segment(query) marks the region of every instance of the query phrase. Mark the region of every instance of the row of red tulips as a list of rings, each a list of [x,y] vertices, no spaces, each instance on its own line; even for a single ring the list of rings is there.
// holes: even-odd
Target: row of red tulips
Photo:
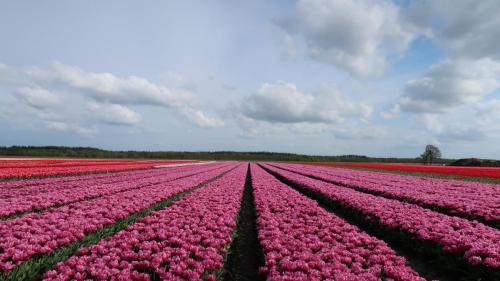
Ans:
[[[5,178],[46,177],[47,176],[79,174],[101,172],[109,172],[130,170],[139,169],[145,169],[160,165],[172,165],[190,163],[183,161],[135,161],[131,160],[123,162],[113,161],[115,162],[104,161],[101,163],[97,162],[93,163],[70,163],[70,165],[66,165],[65,163],[61,163],[54,165],[49,164],[47,165],[21,166],[9,165],[10,160],[8,161],[0,161],[0,163],[4,162],[4,167],[0,166],[0,179]],[[38,160],[29,160],[33,162]]]
[[[226,246],[230,244],[232,234],[236,226],[235,222],[244,185],[246,172],[246,165],[241,165],[223,177],[211,183],[175,202],[168,208],[153,213],[113,236],[100,242],[92,247],[79,249],[79,254],[56,266],[54,270],[49,271],[44,275],[44,280],[82,280],[86,279],[113,280],[150,280],[152,274],[162,280],[216,280],[215,272],[222,268],[223,262],[223,257],[226,253]]]
[[[386,280],[423,280],[416,272],[406,265],[405,259],[399,256],[382,241],[370,236],[336,216],[326,211],[315,202],[280,182],[256,165],[252,165],[251,168],[257,216],[258,236],[265,255],[265,266],[261,269],[268,274],[268,280],[381,280],[382,276]]]
[[[395,164],[373,163],[340,163],[308,163],[312,165],[336,167],[348,167],[361,168],[376,169],[390,171],[392,171],[422,173],[430,173],[446,175],[470,177],[478,177],[500,178],[500,167],[466,167],[446,166],[411,164]]]
[[[174,181],[161,183],[128,191],[105,196],[97,199],[75,203],[59,208],[55,208],[43,213],[34,213],[18,218],[0,222],[0,269],[6,271],[37,254],[45,254],[57,248],[81,239],[87,234],[98,230],[107,225],[113,224],[116,220],[125,218],[132,214],[179,193],[187,190],[219,175],[223,172],[235,167],[234,163],[233,165],[207,171]],[[130,185],[135,184],[131,181]]]
[[[420,240],[430,242],[440,247],[442,251],[462,256],[473,265],[483,265],[487,267],[496,269],[500,268],[500,231],[475,221],[470,221],[462,218],[445,215],[415,205],[360,192],[340,186],[313,179],[269,165],[264,166],[294,183],[306,189],[323,195],[333,202],[358,213],[362,214],[367,222],[375,223],[381,227],[407,234]]]
[[[156,166],[158,163],[163,164],[175,164],[192,163],[198,161],[188,160],[144,160],[122,159],[67,159],[58,158],[54,159],[44,159],[14,160],[0,159],[0,168],[32,168],[55,167],[87,166],[102,165],[127,165],[132,163],[135,164],[149,164],[154,163]]]

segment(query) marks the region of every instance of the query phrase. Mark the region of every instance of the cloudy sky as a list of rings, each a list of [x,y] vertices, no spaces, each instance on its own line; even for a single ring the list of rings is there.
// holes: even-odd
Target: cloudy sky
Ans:
[[[49,1],[0,0],[0,145],[57,145],[92,146],[111,149],[164,150],[222,150],[273,151],[328,155],[349,154],[412,157],[419,155],[427,143],[438,144],[445,157],[469,157],[500,158],[500,16],[500,0],[459,0],[385,1],[380,0],[218,1]]]

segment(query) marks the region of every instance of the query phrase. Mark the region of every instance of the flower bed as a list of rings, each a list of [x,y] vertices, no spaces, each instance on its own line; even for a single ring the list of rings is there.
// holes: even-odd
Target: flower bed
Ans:
[[[273,167],[269,165],[264,166],[290,181],[306,189],[323,195],[333,202],[362,215],[368,223],[373,223],[384,228],[410,235],[416,239],[429,242],[440,247],[443,252],[453,254],[460,255],[472,265],[479,265],[495,270],[500,268],[500,231],[477,222],[438,213],[415,205],[360,192],[347,188],[327,183]]]
[[[155,203],[168,198],[178,193],[185,191],[219,175],[223,172],[236,166],[230,166],[198,174],[175,181],[158,184],[107,196],[97,199],[75,203],[59,208],[53,209],[41,214],[35,213],[11,220],[5,221],[0,221],[0,265],[0,269],[6,271],[37,254],[45,254],[61,246],[70,244],[74,241],[83,239],[85,235],[113,223],[118,219],[122,219]]]
[[[85,181],[73,182],[69,185],[62,185],[50,187],[45,186],[29,189],[33,193],[20,196],[11,196],[7,197],[8,193],[3,196],[8,198],[0,198],[0,217],[12,215],[17,213],[40,210],[55,206],[67,204],[78,201],[90,199],[115,193],[152,185],[177,179],[186,176],[192,175],[207,168],[205,165],[202,169],[198,167],[185,170],[169,170],[167,174],[164,170],[157,170],[153,172],[146,172],[142,174],[129,175],[125,174],[121,177],[119,182],[105,183],[100,184],[101,180],[94,181],[91,177]],[[12,191],[15,195],[23,192],[25,188]]]
[[[119,280],[149,280],[153,278],[164,280],[215,280],[217,271],[221,269],[227,245],[231,242],[231,236],[236,226],[235,220],[239,207],[246,174],[246,164],[241,166],[219,179],[175,202],[168,208],[156,212],[140,220],[126,229],[91,247],[80,249],[79,254],[56,266],[54,270],[48,271],[44,276],[44,280],[73,280],[96,279],[104,280],[108,279]]]
[[[399,256],[382,241],[370,236],[336,216],[319,207],[316,202],[304,196],[283,184],[257,166],[251,165],[252,177],[257,215],[257,222],[260,242],[265,256],[265,266],[261,269],[268,274],[268,280],[379,280],[383,278],[387,280],[423,280],[416,272],[406,265],[405,259]]]

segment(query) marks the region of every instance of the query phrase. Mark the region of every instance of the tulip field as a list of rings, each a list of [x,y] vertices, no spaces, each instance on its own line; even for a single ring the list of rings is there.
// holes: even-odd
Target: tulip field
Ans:
[[[340,280],[500,280],[500,184],[421,177],[294,163],[274,163],[120,160],[30,160],[14,159],[0,162],[0,195],[0,280]]]

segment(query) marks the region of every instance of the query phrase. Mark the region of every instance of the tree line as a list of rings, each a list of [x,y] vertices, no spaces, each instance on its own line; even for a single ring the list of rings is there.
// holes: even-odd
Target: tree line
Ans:
[[[422,158],[397,158],[391,157],[385,158],[371,157],[360,155],[320,156],[288,153],[264,152],[212,151],[201,151],[197,152],[181,151],[117,151],[107,150],[90,147],[41,146],[0,146],[0,155],[7,156],[44,157],[83,158],[112,158],[123,159],[127,158],[136,159],[177,159],[218,160],[262,161],[286,161],[309,162],[363,162],[408,163],[421,162]],[[433,159],[434,163],[446,164],[452,161],[448,159]]]

